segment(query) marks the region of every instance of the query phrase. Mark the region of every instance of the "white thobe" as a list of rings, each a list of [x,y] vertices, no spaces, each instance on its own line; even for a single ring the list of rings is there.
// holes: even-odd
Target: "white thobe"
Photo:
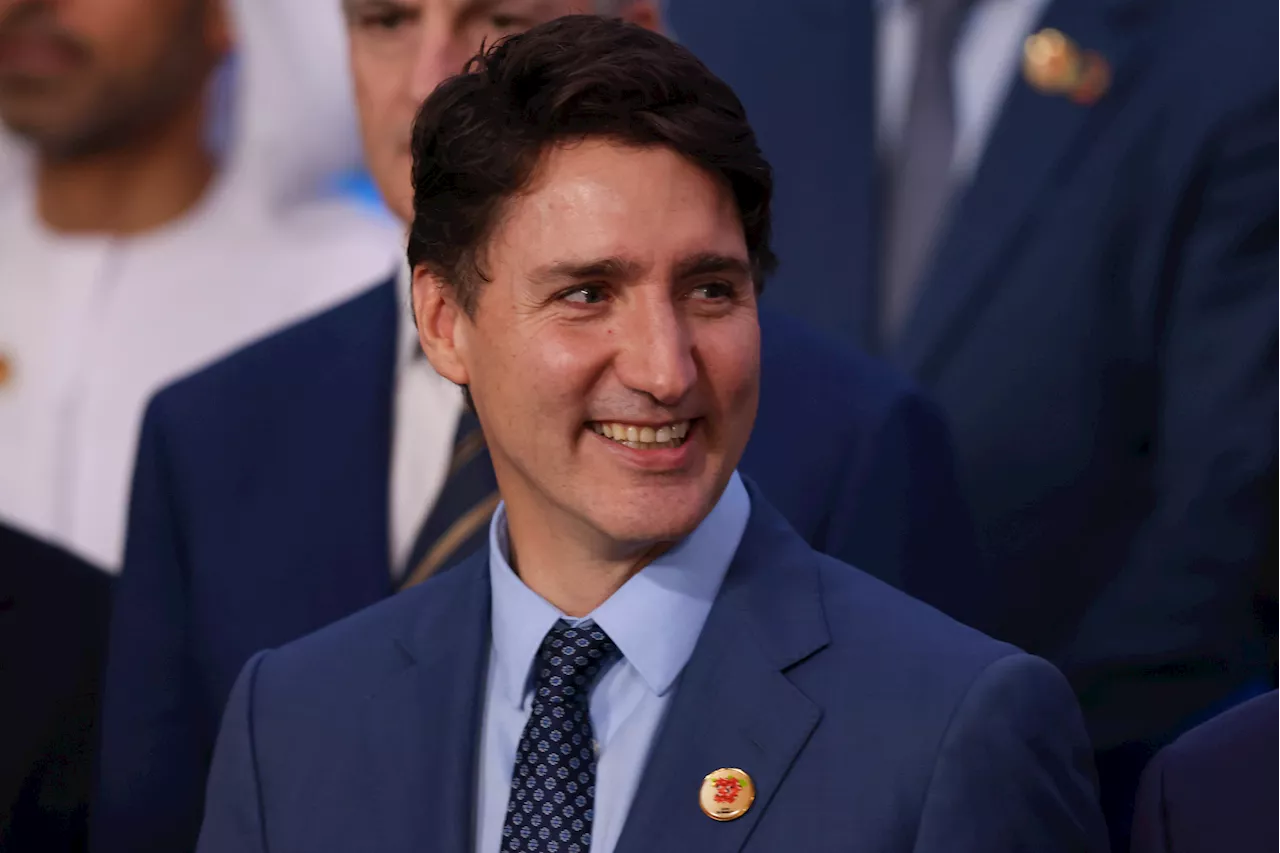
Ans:
[[[399,227],[348,204],[318,201],[270,211],[262,199],[230,180],[212,186],[198,206],[177,221],[133,238],[58,236],[39,224],[28,180],[0,196],[0,356],[8,365],[0,388],[0,520],[68,548],[110,572],[122,562],[129,489],[140,424],[148,399],[160,387],[267,333],[335,303],[387,277],[394,270],[403,245]]]

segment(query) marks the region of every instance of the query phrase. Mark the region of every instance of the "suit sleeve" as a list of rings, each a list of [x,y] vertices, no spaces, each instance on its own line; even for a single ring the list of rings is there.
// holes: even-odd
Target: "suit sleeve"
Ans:
[[[1131,853],[1171,853],[1165,825],[1164,778],[1167,753],[1161,752],[1149,763],[1142,776],[1138,791],[1133,824],[1133,836]]]
[[[211,725],[201,720],[189,658],[187,600],[181,541],[159,407],[153,401],[144,420],[134,477],[123,571],[116,584],[104,682],[101,755],[97,795],[92,812],[92,836],[95,853],[143,853],[192,849],[195,842],[211,738]]]
[[[1108,848],[1107,832],[1098,803],[1091,748],[1078,706],[1065,677],[1045,661],[1018,652],[992,663],[975,681],[955,713],[942,742],[924,804],[914,853],[1104,853]]]
[[[255,688],[262,662],[269,652],[263,651],[256,654],[242,670],[231,693],[218,737],[208,782],[203,824],[199,836],[197,853],[267,853],[255,746],[253,713]]]
[[[981,629],[987,620],[986,607],[996,598],[988,591],[989,580],[982,571],[972,519],[957,481],[950,435],[938,410],[914,389],[901,395],[888,409],[880,424],[846,461],[836,494],[829,503],[827,531],[821,550],[874,575],[964,623]]]
[[[1064,661],[1086,708],[1126,709],[1137,708],[1163,715],[1167,732],[1222,698],[1222,680],[1242,681],[1240,651],[1256,642],[1251,604],[1263,572],[1275,573],[1267,563],[1275,520],[1277,441],[1277,94],[1273,87],[1261,100],[1236,110],[1204,145],[1200,169],[1182,195],[1187,199],[1169,246],[1157,319],[1158,389],[1157,426],[1151,445],[1155,505],[1137,533],[1126,566],[1088,611]],[[1125,739],[1125,731],[1094,730],[1100,749]],[[1180,694],[1154,693],[1165,685],[1194,685],[1199,681],[1207,687]]]

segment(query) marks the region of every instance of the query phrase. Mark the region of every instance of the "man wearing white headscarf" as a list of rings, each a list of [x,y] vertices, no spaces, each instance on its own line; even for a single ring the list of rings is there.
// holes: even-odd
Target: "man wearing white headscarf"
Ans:
[[[0,189],[0,472],[0,520],[66,548],[110,572],[120,566],[130,477],[144,403],[158,387],[264,334],[339,301],[385,276],[402,247],[398,229],[355,203],[325,197],[327,181],[359,160],[344,65],[311,61],[317,50],[332,57],[342,37],[340,17],[330,3],[295,11],[296,0],[238,0],[224,10],[219,0],[123,0],[110,4],[76,0],[13,0],[0,4],[0,118],[21,144],[20,167]],[[218,116],[217,79],[231,80],[224,146],[211,145],[210,129]],[[219,76],[234,45],[237,53],[233,73]]]

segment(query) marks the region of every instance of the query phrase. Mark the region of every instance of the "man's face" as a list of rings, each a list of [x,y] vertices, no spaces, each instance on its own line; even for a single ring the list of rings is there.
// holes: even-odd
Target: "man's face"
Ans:
[[[229,46],[219,7],[209,0],[0,0],[0,117],[11,130],[33,142],[47,157],[64,158],[84,156],[126,145],[202,93],[207,76]]]
[[[442,371],[455,382],[468,384],[487,437],[502,492],[514,524],[518,514],[612,547],[640,547],[678,539],[693,531],[718,500],[748,441],[758,403],[759,337],[755,292],[740,218],[729,189],[669,148],[632,148],[608,141],[592,140],[547,151],[528,190],[509,200],[479,262],[486,276],[473,315],[457,314],[454,323],[458,369]],[[433,280],[419,269],[415,288],[430,287]]]
[[[418,108],[439,83],[462,70],[464,63],[486,44],[561,16],[592,11],[593,0],[343,0],[348,24],[351,63],[367,166],[391,210],[405,223],[412,220],[412,206],[410,133]]]

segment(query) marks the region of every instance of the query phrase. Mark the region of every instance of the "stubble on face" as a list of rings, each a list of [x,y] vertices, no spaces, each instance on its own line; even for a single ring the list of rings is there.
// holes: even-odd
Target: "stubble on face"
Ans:
[[[672,150],[589,141],[547,151],[529,189],[510,201],[482,256],[486,277],[464,346],[473,397],[484,425],[515,540],[553,535],[621,553],[646,551],[689,534],[714,506],[746,447],[758,402],[759,338],[754,291],[741,223],[729,189]]]

